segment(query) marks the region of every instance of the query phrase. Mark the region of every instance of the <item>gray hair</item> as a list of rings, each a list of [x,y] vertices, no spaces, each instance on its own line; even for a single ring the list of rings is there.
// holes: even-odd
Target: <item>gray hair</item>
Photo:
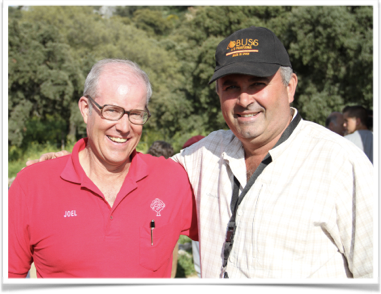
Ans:
[[[286,86],[288,85],[292,76],[293,72],[292,68],[290,67],[285,67],[281,66],[280,68],[280,72],[282,79],[283,84]]]
[[[147,98],[146,100],[147,106],[152,93],[152,88],[147,74],[135,63],[129,60],[113,59],[104,59],[94,64],[89,73],[86,79],[84,87],[83,96],[89,95],[94,99],[97,95],[99,78],[104,69],[105,66],[109,64],[118,64],[125,67],[130,70],[144,81],[146,85],[147,95],[146,93]],[[92,107],[90,102],[90,112]]]
[[[286,86],[289,84],[291,77],[293,73],[293,71],[291,67],[285,67],[281,66],[280,68],[280,72],[282,79],[283,84]],[[215,90],[217,93],[218,89],[218,80],[217,78],[215,85]]]
[[[337,119],[338,121],[338,115],[341,113],[337,112],[332,112],[327,118],[325,122],[325,127],[328,128],[330,123],[332,122],[336,127],[338,124]]]

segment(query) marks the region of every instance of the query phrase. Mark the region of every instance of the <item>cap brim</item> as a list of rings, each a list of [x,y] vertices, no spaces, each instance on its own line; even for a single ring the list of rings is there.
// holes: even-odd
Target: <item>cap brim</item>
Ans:
[[[266,77],[274,75],[278,70],[281,66],[278,64],[262,63],[252,62],[236,62],[225,66],[215,71],[214,75],[213,75],[208,84],[210,84],[216,80],[224,76],[232,74],[242,74],[261,77]]]

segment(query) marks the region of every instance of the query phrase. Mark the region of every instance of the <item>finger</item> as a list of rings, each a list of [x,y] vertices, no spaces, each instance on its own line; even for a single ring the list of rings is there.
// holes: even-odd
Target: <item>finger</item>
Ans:
[[[38,161],[40,162],[56,158],[56,155],[55,157],[54,152],[49,152],[51,153],[46,153],[42,155],[41,156]]]
[[[33,160],[29,160],[26,162],[26,166],[28,166],[33,164],[39,162],[39,159],[35,159]]]
[[[70,154],[68,151],[64,150],[57,152],[53,155],[55,155],[55,157],[59,157]]]

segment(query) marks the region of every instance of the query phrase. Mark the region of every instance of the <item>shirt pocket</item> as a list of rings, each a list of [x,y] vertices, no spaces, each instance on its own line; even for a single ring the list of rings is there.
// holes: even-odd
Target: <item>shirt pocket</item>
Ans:
[[[153,245],[151,245],[151,230],[149,226],[140,227],[140,236],[139,240],[140,252],[139,251],[140,256],[139,259],[140,265],[150,270],[155,271],[159,269],[165,262],[169,262],[173,252],[175,246],[178,240],[179,236],[179,232],[175,229],[176,225],[170,223],[163,226],[154,228],[153,231]]]

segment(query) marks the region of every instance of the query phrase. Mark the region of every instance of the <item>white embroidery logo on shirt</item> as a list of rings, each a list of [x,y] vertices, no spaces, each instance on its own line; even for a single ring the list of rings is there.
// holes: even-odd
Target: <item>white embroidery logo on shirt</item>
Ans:
[[[165,205],[163,201],[157,198],[154,200],[153,200],[150,206],[152,210],[156,212],[158,214],[155,216],[161,216],[160,213],[160,211],[164,209]]]
[[[64,217],[72,217],[77,216],[76,211],[77,210],[72,210],[70,211],[65,211]]]

